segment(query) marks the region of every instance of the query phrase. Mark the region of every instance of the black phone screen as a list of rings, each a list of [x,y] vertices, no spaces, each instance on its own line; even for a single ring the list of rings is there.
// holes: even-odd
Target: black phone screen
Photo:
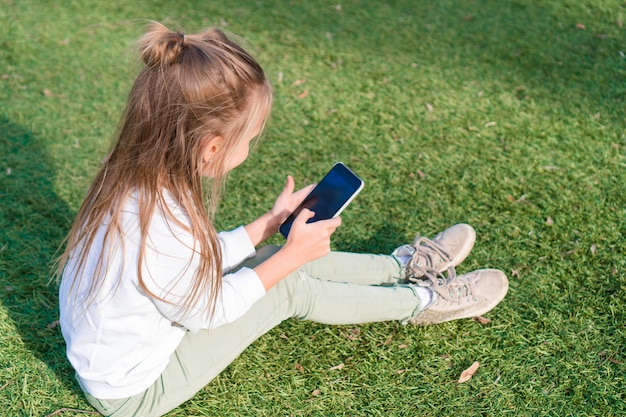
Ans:
[[[304,207],[316,213],[313,217],[306,222],[309,223],[325,219],[329,219],[338,215],[356,195],[361,189],[363,185],[363,181],[351,171],[342,163],[336,163],[315,187],[297,208],[285,221],[279,228],[280,232],[286,237],[291,229],[293,222]]]

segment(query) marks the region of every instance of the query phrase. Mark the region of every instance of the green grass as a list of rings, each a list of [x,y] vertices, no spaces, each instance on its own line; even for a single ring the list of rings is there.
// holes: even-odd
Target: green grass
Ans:
[[[89,410],[64,356],[64,344],[57,325],[57,285],[49,283],[52,259],[109,144],[137,65],[127,51],[144,29],[144,19],[154,19],[192,31],[215,24],[244,37],[272,79],[277,101],[266,137],[244,166],[232,173],[218,220],[222,228],[237,226],[268,209],[288,173],[302,185],[319,178],[334,160],[342,160],[363,177],[367,186],[345,213],[333,246],[339,250],[386,252],[419,233],[430,235],[461,220],[476,226],[478,244],[460,272],[489,266],[505,270],[512,283],[506,300],[487,316],[493,321],[486,325],[467,320],[426,328],[403,327],[395,323],[332,327],[289,320],[259,340],[211,384],[168,416],[473,416],[477,415],[614,416],[626,414],[626,100],[626,4],[619,0],[507,1],[486,0],[396,1],[350,0],[338,1],[98,1],[64,2],[0,0],[0,414],[8,416],[45,416],[63,408]],[[482,363],[475,376],[464,384],[457,383],[460,373],[475,361]],[[56,415],[85,415],[67,410]]]

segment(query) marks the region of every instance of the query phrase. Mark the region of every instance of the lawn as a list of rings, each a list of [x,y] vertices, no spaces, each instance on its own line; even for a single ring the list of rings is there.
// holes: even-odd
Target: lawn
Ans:
[[[468,222],[477,229],[477,245],[459,272],[488,267],[506,271],[511,288],[504,302],[486,316],[490,323],[462,320],[425,328],[406,327],[394,322],[334,327],[290,319],[260,339],[210,385],[167,416],[617,416],[626,414],[626,6],[622,0],[498,0],[193,1],[70,1],[0,0],[0,416],[81,416],[93,411],[83,398],[64,353],[64,345],[58,325],[57,284],[51,280],[51,262],[110,143],[138,64],[131,47],[150,18],[190,32],[212,25],[241,36],[272,79],[276,96],[272,120],[261,144],[242,167],[231,174],[216,222],[224,229],[249,221],[270,207],[288,173],[301,185],[317,180],[337,159],[346,163],[365,180],[365,188],[345,213],[332,245],[337,250],[384,253],[420,234],[432,235],[456,222]],[[481,365],[469,381],[458,383],[461,373],[476,361]]]

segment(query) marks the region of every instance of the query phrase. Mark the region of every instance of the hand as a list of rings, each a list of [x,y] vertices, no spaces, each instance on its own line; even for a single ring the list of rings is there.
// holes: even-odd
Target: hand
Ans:
[[[288,176],[286,185],[281,193],[278,197],[272,209],[244,227],[250,239],[255,247],[277,232],[279,227],[289,215],[304,199],[315,185],[308,186],[298,191],[294,192],[294,181],[292,177]]]
[[[300,266],[306,263],[322,257],[330,253],[330,237],[341,224],[341,218],[337,217],[326,220],[321,220],[311,223],[306,222],[314,216],[314,212],[304,208],[299,215],[295,219],[283,249],[291,254],[294,260],[297,260]]]
[[[315,184],[312,184],[299,190],[294,193],[295,182],[292,176],[288,176],[285,187],[277,198],[270,212],[278,225],[282,224],[284,221],[296,208],[312,190]]]
[[[254,269],[267,291],[285,277],[299,268],[306,263],[322,257],[330,253],[330,237],[341,223],[341,218],[337,217],[327,220],[322,220],[311,223],[306,222],[315,215],[310,209],[303,209],[294,221],[286,242],[280,250]],[[289,190],[289,179],[288,186],[284,189]]]

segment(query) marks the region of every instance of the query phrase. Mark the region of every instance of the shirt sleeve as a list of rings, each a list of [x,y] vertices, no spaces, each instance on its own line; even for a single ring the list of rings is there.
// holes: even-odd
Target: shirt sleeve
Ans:
[[[255,253],[254,247],[244,228],[240,227],[232,231],[220,233],[218,237],[221,245],[223,261],[222,268],[225,272],[222,279],[213,314],[209,315],[210,288],[198,298],[198,302],[188,310],[183,307],[184,299],[192,288],[196,272],[200,265],[200,258],[191,235],[162,217],[154,215],[145,252],[145,261],[142,266],[144,286],[157,297],[152,299],[157,308],[166,318],[195,332],[201,329],[215,328],[234,321],[246,313],[255,302],[265,295],[265,288],[255,271],[249,268],[241,268],[232,273],[227,273],[248,257]],[[205,277],[213,282],[213,277]]]
[[[222,248],[222,268],[224,272],[227,272],[239,265],[246,259],[254,255],[255,255],[255,248],[248,235],[244,227],[241,226],[233,230],[219,233],[218,237],[219,237]]]

